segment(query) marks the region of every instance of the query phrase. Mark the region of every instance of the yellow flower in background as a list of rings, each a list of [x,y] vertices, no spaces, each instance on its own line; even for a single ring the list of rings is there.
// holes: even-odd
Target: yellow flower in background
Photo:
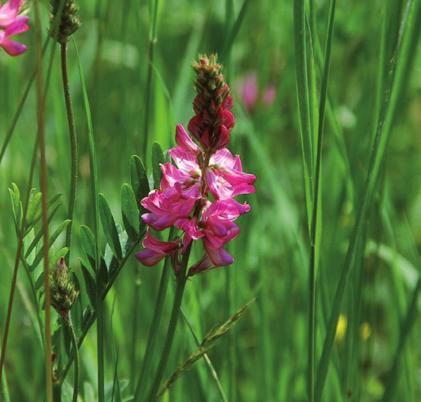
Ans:
[[[365,322],[361,324],[360,329],[360,335],[363,341],[367,341],[369,337],[370,337],[372,332],[370,324],[367,322]]]
[[[340,315],[337,324],[335,338],[335,342],[340,343],[342,342],[345,336],[346,331],[347,327],[347,318],[345,315],[341,314]]]

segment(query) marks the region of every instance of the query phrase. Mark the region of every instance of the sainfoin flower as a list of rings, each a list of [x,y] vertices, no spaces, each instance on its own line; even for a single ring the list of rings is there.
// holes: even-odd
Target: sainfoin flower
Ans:
[[[17,56],[26,51],[27,47],[24,45],[10,38],[24,32],[29,29],[28,22],[29,18],[20,14],[23,4],[23,0],[10,0],[3,5],[0,1],[0,47],[4,49],[10,56]]]
[[[240,79],[237,84],[237,90],[240,97],[245,108],[249,113],[253,113],[255,110],[259,100],[260,99],[262,103],[265,107],[270,107],[274,102],[276,98],[276,87],[272,84],[264,88],[260,88],[258,83],[257,74],[254,72],[250,72]]]
[[[140,202],[147,212],[142,215],[142,220],[149,226],[143,242],[143,248],[136,256],[145,265],[150,266],[154,265],[167,256],[172,256],[174,269],[177,273],[183,258],[189,251],[193,241],[202,241],[204,256],[189,268],[188,274],[192,275],[214,267],[231,265],[235,259],[225,250],[225,245],[239,234],[240,229],[234,222],[239,216],[249,211],[251,207],[246,203],[241,203],[234,198],[239,195],[254,193],[255,175],[244,173],[239,155],[234,156],[227,148],[234,123],[234,117],[231,111],[233,103],[229,86],[225,83],[220,66],[216,61],[216,56],[202,56],[194,66],[197,76],[195,84],[197,94],[193,104],[195,115],[188,125],[191,136],[180,123],[176,128],[176,146],[168,151],[172,161],[161,165],[163,175],[159,188],[152,191]],[[151,230],[161,231],[170,227],[177,229],[179,235],[174,241],[164,242],[155,237]]]

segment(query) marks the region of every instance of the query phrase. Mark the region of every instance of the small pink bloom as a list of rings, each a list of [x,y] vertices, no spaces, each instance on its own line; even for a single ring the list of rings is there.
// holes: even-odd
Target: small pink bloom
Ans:
[[[269,85],[265,90],[263,96],[263,103],[267,106],[271,106],[274,102],[276,98],[276,89],[274,85]]]
[[[141,205],[151,212],[142,215],[142,220],[153,228],[160,231],[173,225],[178,219],[188,217],[194,207],[195,199],[186,197],[183,194],[181,186],[178,182],[174,187],[167,187],[164,191],[156,190],[151,191],[148,196],[141,201]]]
[[[172,254],[176,252],[179,247],[179,242],[178,240],[167,242],[163,242],[151,235],[149,228],[142,244],[144,249],[137,253],[136,256],[144,265],[148,266],[152,266],[156,264],[165,257]]]
[[[258,93],[258,88],[257,77],[255,73],[248,73],[243,79],[240,83],[238,90],[240,97],[241,97],[245,107],[248,111],[252,111],[255,107],[257,101]]]
[[[0,2],[0,47],[4,49],[10,56],[17,56],[26,51],[27,47],[24,45],[11,39],[11,37],[27,31],[29,27],[27,23],[29,19],[27,16],[20,16],[18,15],[23,3],[23,0],[11,0],[2,6]]]
[[[256,178],[254,175],[243,172],[242,167],[241,160],[239,156],[234,157],[228,149],[224,148],[219,150],[211,157],[207,177],[209,187],[214,196],[219,199],[227,199],[242,194],[254,193],[255,189],[253,185]]]
[[[197,219],[195,218],[189,219],[185,218],[177,221],[176,223],[176,227],[184,231],[183,248],[183,253],[190,244],[192,240],[197,240],[204,237],[204,233],[200,230],[197,224]]]

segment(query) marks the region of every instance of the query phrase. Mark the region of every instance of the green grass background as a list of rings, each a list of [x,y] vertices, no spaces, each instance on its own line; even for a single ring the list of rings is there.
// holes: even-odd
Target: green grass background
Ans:
[[[309,238],[296,85],[296,56],[294,46],[293,1],[250,1],[224,70],[234,93],[236,125],[232,133],[231,150],[242,155],[244,170],[257,174],[256,194],[247,198],[254,210],[240,220],[241,233],[230,249],[236,264],[195,277],[189,283],[182,307],[199,338],[252,298],[257,299],[240,323],[209,352],[229,401],[305,401],[306,397]],[[391,400],[410,402],[421,401],[421,322],[416,320],[421,305],[417,294],[415,323],[400,350],[401,330],[421,270],[421,56],[418,39],[421,25],[420,7],[418,3],[409,59],[377,190],[369,210],[340,311],[347,322],[345,335],[336,339],[323,397],[323,401],[381,401],[384,395],[396,355],[400,364],[395,374],[396,389]],[[105,194],[120,224],[120,184],[129,181],[129,157],[137,153],[145,159],[151,172],[151,145],[156,140],[165,150],[174,144],[175,123],[187,123],[192,114],[193,84],[192,60],[200,53],[222,52],[227,37],[226,2],[167,0],[159,3],[147,157],[142,153],[150,14],[147,1],[79,0],[82,26],[73,39],[78,46],[92,110],[101,192]],[[388,71],[380,66],[382,22],[386,24],[385,61],[392,56],[404,2],[397,0],[387,2],[391,14],[385,15],[385,2],[356,0],[337,3],[328,92],[330,101],[323,148],[320,261],[318,265],[316,355],[319,360],[334,292],[339,278],[362,193],[379,107],[378,82]],[[106,382],[111,389],[116,371],[126,399],[132,392],[140,369],[161,271],[160,267],[144,268],[133,257],[122,271],[106,302]],[[36,95],[33,87],[0,168],[0,323],[4,323],[16,244],[8,187],[15,181],[24,192],[36,130]],[[36,335],[33,304],[24,270],[20,270],[6,366],[11,401],[42,401],[44,390],[43,352]],[[49,195],[62,193],[65,204],[68,196],[69,168],[67,124],[60,80],[59,59],[56,53],[46,105],[46,129]],[[89,189],[90,178],[87,127],[74,45],[69,43],[71,84],[80,147],[79,182],[71,268],[80,276],[80,225],[93,223]],[[31,30],[21,38],[30,46],[27,54],[15,60],[0,54],[0,142],[4,138],[35,64],[34,36]],[[168,401],[219,401],[221,396],[203,361],[199,361],[162,399]],[[276,85],[276,102],[268,107],[259,100],[253,113],[247,112],[236,89],[239,81],[247,73],[256,72],[261,93],[267,85]],[[96,399],[96,355],[95,332],[93,328],[81,350],[81,401],[92,402]],[[185,323],[181,320],[165,378],[197,347]],[[327,31],[328,1],[316,1],[315,20],[323,49]],[[232,21],[236,19],[243,2],[235,1]],[[43,33],[47,32],[47,10],[43,2]],[[362,324],[369,328],[369,337],[360,335]],[[55,224],[65,219],[65,208],[57,216]],[[168,319],[170,301],[168,297],[163,323]],[[159,344],[163,341],[166,325],[161,325]],[[321,75],[317,73],[316,88],[320,88]]]

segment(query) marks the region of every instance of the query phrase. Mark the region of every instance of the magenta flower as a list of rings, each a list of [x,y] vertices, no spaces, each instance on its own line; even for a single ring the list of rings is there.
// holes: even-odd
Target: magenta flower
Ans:
[[[260,98],[264,105],[264,106],[268,107],[272,105],[276,98],[276,89],[274,85],[270,85],[266,87],[261,91],[258,82],[256,72],[252,72],[245,75],[238,83],[237,89],[245,108],[249,113],[253,113]]]
[[[187,197],[183,194],[181,183],[177,183],[172,187],[168,187],[163,190],[154,190],[150,192],[150,194],[141,201],[141,205],[151,212],[142,215],[143,221],[153,228],[160,231],[173,225],[179,219],[189,216],[195,204],[195,199]]]
[[[0,1],[0,47],[4,49],[10,56],[17,56],[26,51],[27,47],[24,45],[9,38],[29,30],[28,22],[29,18],[26,16],[19,15],[23,4],[23,0],[9,0],[6,4],[2,5]]]
[[[174,270],[178,272],[183,256],[189,249],[193,241],[202,240],[204,256],[188,270],[190,276],[213,267],[231,265],[235,259],[223,248],[239,234],[240,229],[234,222],[240,215],[250,211],[250,206],[239,202],[234,199],[237,195],[253,193],[255,176],[244,172],[239,155],[235,156],[226,148],[234,122],[234,118],[231,112],[232,104],[229,88],[220,72],[221,66],[214,61],[203,57],[196,67],[198,78],[196,85],[198,93],[194,101],[195,116],[190,120],[189,127],[194,139],[189,135],[180,123],[176,128],[176,146],[168,151],[174,163],[161,164],[163,175],[159,189],[153,191],[141,201],[141,205],[149,211],[142,215],[142,219],[149,227],[159,231],[173,226],[181,232],[180,238],[171,242],[162,242],[153,236],[149,228],[143,244],[144,249],[136,255],[144,265],[154,265],[167,255],[173,256]]]

